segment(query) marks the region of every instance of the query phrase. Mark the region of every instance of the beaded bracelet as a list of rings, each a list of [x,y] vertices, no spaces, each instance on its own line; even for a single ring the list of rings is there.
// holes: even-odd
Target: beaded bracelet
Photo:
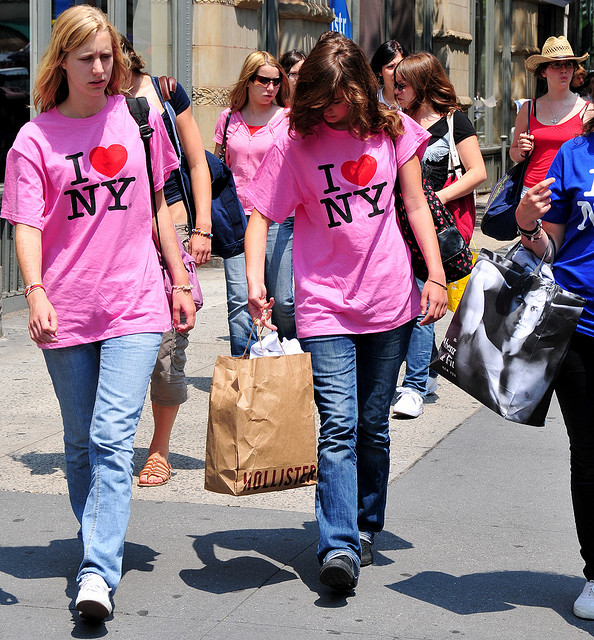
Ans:
[[[172,290],[177,290],[185,292],[191,292],[193,288],[193,284],[188,284],[186,285],[174,285],[172,286]]]
[[[42,283],[32,283],[25,288],[25,293],[24,291],[25,300],[30,294],[30,293],[36,289],[43,289],[45,292],[45,288]]]
[[[431,279],[429,279],[429,282],[431,282],[441,287],[445,290],[447,291],[447,286],[436,281]]]
[[[210,239],[214,238],[212,233],[205,232],[200,229],[192,229],[192,233],[196,235],[199,235]]]
[[[532,230],[526,230],[518,226],[518,231],[522,236],[527,238],[532,242],[539,240],[542,236],[543,232],[542,223],[538,218],[536,221],[536,227]]]

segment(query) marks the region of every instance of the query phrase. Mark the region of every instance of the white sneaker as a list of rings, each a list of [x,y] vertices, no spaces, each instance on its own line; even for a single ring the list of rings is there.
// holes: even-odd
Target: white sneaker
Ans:
[[[102,620],[110,615],[113,609],[109,594],[111,590],[107,585],[104,579],[96,573],[87,573],[81,578],[78,595],[76,600],[75,607],[80,613],[82,617],[86,618]]]
[[[433,377],[429,376],[427,380],[426,387],[426,395],[429,395],[434,393],[437,391],[438,385],[437,377]]]
[[[405,387],[400,387],[397,389],[400,393],[396,402],[391,409],[393,415],[400,415],[414,418],[418,417],[422,414],[424,409],[423,404],[423,398],[420,394],[413,390]]]
[[[581,594],[576,600],[573,607],[573,612],[577,617],[585,619],[594,619],[594,581],[587,581]]]

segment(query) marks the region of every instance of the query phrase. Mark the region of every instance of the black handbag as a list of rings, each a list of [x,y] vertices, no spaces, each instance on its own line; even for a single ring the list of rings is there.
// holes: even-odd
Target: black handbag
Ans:
[[[423,190],[433,218],[447,283],[454,282],[468,275],[471,271],[473,264],[473,257],[471,252],[460,232],[456,226],[454,216],[439,199],[427,181],[423,178]],[[415,276],[424,281],[428,279],[428,272],[426,264],[409,222],[398,179],[395,185],[395,206],[402,233],[411,253],[411,263]]]
[[[526,159],[512,167],[494,186],[487,202],[481,223],[481,230],[485,235],[502,241],[515,239],[518,235],[518,231],[515,213],[517,207],[521,199],[525,174],[530,158]],[[530,118],[534,104],[532,100],[528,112],[528,124],[527,133],[530,133]]]

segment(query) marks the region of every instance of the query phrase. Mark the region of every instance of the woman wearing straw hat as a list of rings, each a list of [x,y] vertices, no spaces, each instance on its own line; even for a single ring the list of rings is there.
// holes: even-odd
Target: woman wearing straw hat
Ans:
[[[547,85],[547,92],[536,100],[523,103],[517,117],[513,141],[510,150],[510,156],[515,162],[519,162],[529,156],[530,161],[526,170],[524,185],[525,190],[535,185],[545,178],[550,165],[561,145],[568,140],[582,133],[584,115],[589,105],[580,97],[571,91],[571,82],[575,70],[589,55],[575,56],[571,46],[564,36],[548,38],[543,46],[541,55],[532,55],[525,62],[526,70],[545,80]],[[528,134],[528,115],[531,107],[530,131]]]

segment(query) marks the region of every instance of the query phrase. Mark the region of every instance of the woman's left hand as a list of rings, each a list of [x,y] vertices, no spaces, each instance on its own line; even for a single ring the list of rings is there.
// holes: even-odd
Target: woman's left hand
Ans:
[[[193,234],[190,238],[188,248],[189,248],[189,252],[194,258],[198,267],[205,264],[211,259],[211,239],[201,235]]]
[[[423,288],[421,298],[421,313],[427,312],[419,324],[422,326],[435,322],[446,314],[448,300],[447,295],[447,291],[443,286],[428,279]]]
[[[172,323],[176,331],[187,332],[191,330],[195,325],[196,307],[192,296],[191,291],[185,291],[178,289],[173,289],[172,298]],[[185,316],[186,322],[182,324],[180,321],[182,311]]]

